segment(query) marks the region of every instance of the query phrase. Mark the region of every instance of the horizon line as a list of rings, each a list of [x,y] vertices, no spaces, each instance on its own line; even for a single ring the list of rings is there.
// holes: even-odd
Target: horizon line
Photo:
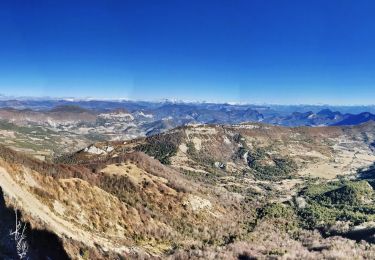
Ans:
[[[375,106],[375,103],[371,104],[351,104],[345,103],[339,104],[319,103],[321,102],[313,103],[277,103],[257,102],[225,101],[203,100],[193,100],[174,98],[165,98],[152,100],[142,99],[121,98],[90,97],[74,97],[52,96],[23,96],[11,95],[11,96],[0,93],[0,101],[23,100],[40,100],[59,101],[76,102],[81,101],[85,102],[96,101],[121,102],[127,101],[130,102],[137,102],[160,103],[190,104],[212,104],[238,106],[247,106],[251,105],[260,106],[315,106],[348,107],[368,107]]]

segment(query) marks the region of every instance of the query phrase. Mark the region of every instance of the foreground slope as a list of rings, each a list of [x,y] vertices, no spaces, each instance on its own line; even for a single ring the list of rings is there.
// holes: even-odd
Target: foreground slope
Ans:
[[[47,229],[60,237],[69,255],[73,258],[79,258],[80,252],[86,252],[90,254],[113,257],[118,255],[136,257],[141,255],[150,256],[162,255],[178,247],[200,246],[203,241],[212,241],[212,243],[224,243],[228,235],[237,232],[240,236],[241,230],[234,230],[242,223],[244,218],[235,219],[244,213],[235,208],[236,200],[221,201],[221,197],[226,196],[225,192],[217,195],[214,190],[190,182],[177,172],[164,166],[157,161],[141,153],[128,154],[121,163],[113,163],[103,164],[101,172],[93,173],[91,167],[60,165],[54,165],[38,161],[2,147],[2,155],[0,173],[0,185],[9,205],[22,211],[24,219],[37,229]]]

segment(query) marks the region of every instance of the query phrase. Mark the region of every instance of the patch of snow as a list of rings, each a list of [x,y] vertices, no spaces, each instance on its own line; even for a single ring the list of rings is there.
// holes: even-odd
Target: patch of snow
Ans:
[[[316,118],[316,114],[312,114],[308,116],[308,119],[311,119]]]
[[[146,114],[142,111],[141,111],[137,114],[140,116],[147,118],[152,118],[155,117],[151,114]]]

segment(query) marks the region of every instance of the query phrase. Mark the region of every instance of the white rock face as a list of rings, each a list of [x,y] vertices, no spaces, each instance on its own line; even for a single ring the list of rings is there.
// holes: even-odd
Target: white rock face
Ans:
[[[248,151],[246,151],[243,155],[243,159],[246,164],[248,163]]]
[[[224,139],[224,143],[229,144],[231,144],[231,142],[226,135],[225,137],[224,135],[223,141]]]
[[[183,152],[183,153],[187,153],[188,149],[187,145],[184,143],[183,143],[179,146],[179,150]]]
[[[134,120],[134,116],[128,113],[118,112],[120,113],[103,113],[98,116],[104,119],[121,120],[130,120],[128,121]]]
[[[225,164],[221,162],[215,162],[214,164],[216,168],[224,169],[225,168]]]
[[[261,127],[259,125],[249,124],[234,124],[233,127],[243,129],[257,129]],[[264,127],[264,129],[269,129],[266,127]]]
[[[96,146],[93,145],[89,147],[84,150],[86,152],[92,154],[100,155],[101,154],[106,153],[105,151],[101,149],[96,147]]]
[[[53,208],[55,212],[56,211],[59,215],[64,215],[65,209],[64,205],[59,202],[60,201],[55,200],[53,204]]]
[[[302,197],[297,197],[296,199],[296,203],[298,208],[301,209],[305,208],[307,205],[307,204],[306,200]]]
[[[202,144],[202,140],[200,138],[196,137],[195,136],[192,140],[192,141],[194,145],[196,150],[199,151],[201,150]]]
[[[91,154],[101,155],[102,154],[106,154],[112,152],[114,149],[114,147],[110,146],[106,146],[102,148],[104,149],[99,148],[94,145],[87,147],[84,151]]]
[[[189,197],[183,203],[183,205],[188,207],[193,211],[199,211],[212,208],[212,205],[210,201],[194,195],[189,195]]]
[[[114,150],[114,148],[110,146],[107,146],[106,148],[106,152],[108,152],[108,153]]]

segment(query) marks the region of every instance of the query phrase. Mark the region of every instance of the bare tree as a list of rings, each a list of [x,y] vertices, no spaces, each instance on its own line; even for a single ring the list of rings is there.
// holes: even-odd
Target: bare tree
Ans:
[[[18,218],[18,215],[17,210],[15,210],[16,220],[15,230],[10,232],[10,234],[13,238],[16,244],[16,247],[17,253],[20,259],[27,259],[28,249],[28,243],[27,243],[25,231],[26,231],[26,225],[21,222]]]

